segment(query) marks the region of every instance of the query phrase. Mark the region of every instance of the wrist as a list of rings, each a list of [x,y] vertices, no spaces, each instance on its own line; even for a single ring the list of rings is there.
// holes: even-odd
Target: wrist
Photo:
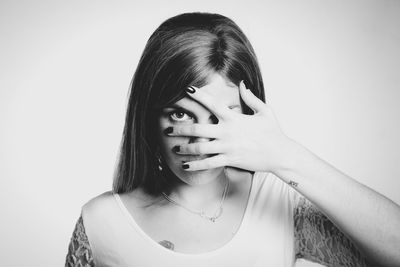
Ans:
[[[282,147],[281,151],[283,152],[281,161],[278,165],[272,172],[279,177],[284,178],[288,173],[292,174],[298,171],[301,167],[305,165],[307,160],[305,160],[313,154],[303,146],[287,136],[284,145],[280,146]],[[287,183],[286,179],[284,179]]]

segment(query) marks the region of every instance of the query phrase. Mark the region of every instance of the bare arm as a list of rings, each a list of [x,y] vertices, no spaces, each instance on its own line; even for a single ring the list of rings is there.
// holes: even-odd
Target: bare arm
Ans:
[[[265,103],[259,99],[241,82],[239,88],[240,95],[243,101],[254,111],[254,115],[243,115],[231,110],[217,101],[213,96],[202,90],[186,90],[190,97],[207,107],[219,119],[218,123],[212,126],[199,124],[189,125],[176,125],[168,135],[173,136],[195,136],[208,137],[214,141],[180,145],[180,154],[218,154],[218,155],[200,160],[184,163],[185,171],[192,171],[208,169],[224,166],[230,166],[252,171],[264,171],[273,173],[285,182],[291,184],[300,193],[314,204],[344,233],[352,240],[360,250],[374,266],[400,266],[400,207],[392,201],[343,173],[318,157],[302,146],[286,136],[281,130],[270,105]]]
[[[292,151],[286,155],[294,155],[287,159],[289,163],[285,169],[281,169],[275,173],[279,177],[286,182],[295,181],[294,188],[313,203],[344,233],[353,241],[370,263],[374,266],[400,266],[400,207],[390,200],[364,185],[359,183],[350,177],[344,174],[296,143],[287,148]]]
[[[82,217],[80,216],[76,224],[69,246],[65,264],[66,267],[94,267],[93,255],[85,231],[83,223]]]

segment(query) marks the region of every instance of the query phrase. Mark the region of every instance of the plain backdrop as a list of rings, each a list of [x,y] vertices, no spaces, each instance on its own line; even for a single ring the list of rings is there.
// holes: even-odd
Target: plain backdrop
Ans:
[[[342,171],[400,204],[400,171],[400,106],[400,1],[214,1],[81,1],[2,1],[0,5],[0,151],[0,250],[2,266],[63,266],[68,244],[82,205],[95,196],[111,189],[112,176],[122,132],[129,83],[147,40],[153,31],[167,18],[187,11],[204,11],[220,13],[233,19],[252,42],[259,60],[265,83],[267,100],[272,106],[284,132]],[[315,266],[303,261],[299,266]]]

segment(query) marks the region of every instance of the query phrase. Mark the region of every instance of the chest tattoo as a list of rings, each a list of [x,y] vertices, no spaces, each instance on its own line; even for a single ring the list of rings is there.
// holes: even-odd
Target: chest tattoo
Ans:
[[[168,249],[173,250],[174,250],[174,244],[171,242],[167,240],[165,240],[158,242],[158,243]]]

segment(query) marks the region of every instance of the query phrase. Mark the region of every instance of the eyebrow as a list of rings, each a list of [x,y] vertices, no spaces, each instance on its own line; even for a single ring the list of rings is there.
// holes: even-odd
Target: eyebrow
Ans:
[[[172,109],[177,110],[181,110],[185,112],[189,112],[191,111],[186,108],[177,104],[172,104],[167,106],[166,106],[161,109],[164,110]]]
[[[181,105],[174,103],[175,104],[171,104],[164,107],[165,108],[173,108],[184,109],[186,108]]]

